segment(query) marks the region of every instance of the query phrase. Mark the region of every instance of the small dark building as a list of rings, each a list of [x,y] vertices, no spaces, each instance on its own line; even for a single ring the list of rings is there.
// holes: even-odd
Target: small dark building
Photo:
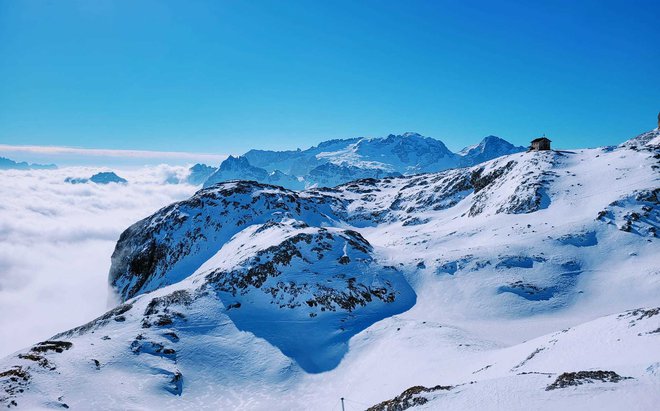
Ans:
[[[531,144],[529,150],[532,151],[538,151],[551,150],[551,140],[543,136],[544,137],[537,138],[531,141]]]

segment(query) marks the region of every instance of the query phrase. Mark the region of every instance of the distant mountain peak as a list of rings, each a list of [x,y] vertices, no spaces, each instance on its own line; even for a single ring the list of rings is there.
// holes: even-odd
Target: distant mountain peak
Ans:
[[[126,184],[128,181],[115,173],[111,171],[101,172],[95,174],[89,178],[81,178],[67,177],[64,181],[68,183],[75,184],[82,184],[90,182],[103,185],[113,183]]]
[[[410,132],[405,132],[401,134],[390,134],[386,137],[385,138],[381,137],[379,137],[368,139],[371,140],[380,140],[399,139],[403,140],[404,139],[432,139],[437,141],[441,141],[430,137],[428,137],[416,132],[412,132],[408,131]]]
[[[0,169],[13,169],[20,170],[43,169],[55,169],[58,167],[54,164],[41,164],[22,162],[17,162],[8,158],[4,157],[0,157]]]
[[[515,146],[509,142],[497,136],[492,135],[488,135],[481,140],[481,142],[475,145],[466,147],[457,153],[462,157],[461,165],[466,166],[473,165],[499,157],[505,155],[513,154],[517,152],[521,152],[526,150],[526,148],[522,146]]]
[[[493,135],[488,135],[482,139],[482,143],[497,142],[503,142],[508,143],[507,141],[497,136]]]
[[[220,170],[228,170],[238,168],[244,168],[251,167],[251,165],[246,157],[242,156],[235,156],[231,155],[220,164]]]
[[[409,132],[404,132],[404,133],[400,135],[400,137],[409,138],[427,138],[421,134],[416,132],[408,131]],[[397,137],[397,135],[390,134],[389,136]]]
[[[279,170],[274,170],[270,172],[263,168],[257,167],[252,165],[246,156],[230,156],[222,162],[217,170],[210,175],[204,182],[203,187],[209,187],[215,184],[231,180],[248,180],[277,185],[293,189],[301,189],[305,187],[303,182],[299,181],[297,177],[285,173]]]

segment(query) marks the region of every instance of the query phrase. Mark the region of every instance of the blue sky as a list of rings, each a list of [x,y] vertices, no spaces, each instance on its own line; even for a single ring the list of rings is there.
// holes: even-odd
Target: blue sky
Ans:
[[[455,151],[491,133],[521,145],[544,132],[561,148],[614,144],[653,127],[660,105],[660,3],[656,1],[343,1],[86,1],[0,1],[0,144],[49,145],[115,149],[239,153],[251,148],[284,149],[309,146],[326,139],[416,131],[442,140]]]

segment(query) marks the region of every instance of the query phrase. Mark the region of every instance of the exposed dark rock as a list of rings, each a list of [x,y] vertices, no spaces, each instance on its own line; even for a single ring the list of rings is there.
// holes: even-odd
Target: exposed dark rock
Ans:
[[[20,366],[15,366],[11,368],[0,372],[0,404],[6,405],[9,408],[19,406],[15,398],[27,390],[31,381],[31,375],[27,370]]]
[[[53,351],[61,354],[64,350],[68,350],[74,345],[70,342],[64,341],[57,341],[49,340],[47,341],[41,342],[31,348],[31,351],[36,352],[44,352]]]
[[[623,380],[630,379],[632,377],[623,377],[612,371],[602,371],[590,371],[566,372],[558,376],[554,382],[546,387],[546,391],[550,391],[555,389],[559,389],[571,386],[576,386],[598,382],[602,382],[617,383]]]
[[[385,401],[368,408],[367,411],[402,411],[414,407],[426,404],[430,400],[424,395],[440,391],[448,391],[452,389],[452,386],[446,386],[438,385],[430,388],[422,386],[415,386],[408,389],[398,396],[390,400]]]

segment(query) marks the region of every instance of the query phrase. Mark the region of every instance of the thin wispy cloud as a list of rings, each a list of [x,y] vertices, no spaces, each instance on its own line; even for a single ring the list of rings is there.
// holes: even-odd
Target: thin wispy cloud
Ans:
[[[105,159],[108,164],[124,164],[128,163],[137,164],[143,163],[147,164],[162,163],[180,164],[200,162],[210,164],[218,164],[227,158],[226,154],[166,151],[108,149],[71,147],[63,146],[17,145],[0,144],[0,155],[14,159],[25,161],[33,161],[61,163],[69,165],[76,164],[85,164],[93,160],[94,164],[99,164],[99,160]]]

